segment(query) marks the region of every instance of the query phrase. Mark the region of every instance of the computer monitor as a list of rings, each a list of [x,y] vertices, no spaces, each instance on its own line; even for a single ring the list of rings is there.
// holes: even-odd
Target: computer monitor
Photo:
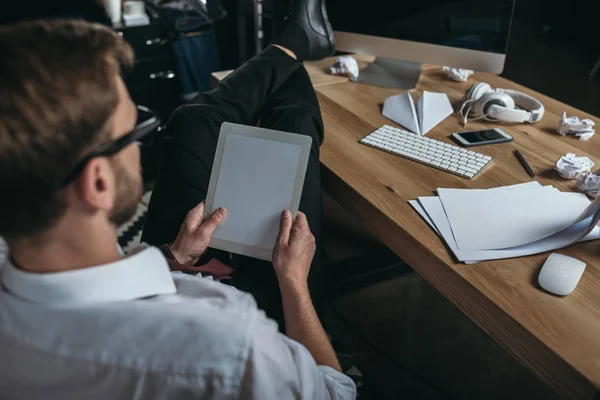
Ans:
[[[327,9],[332,26],[335,32],[336,48],[341,51],[374,55],[383,58],[451,66],[498,74],[502,72],[504,65],[515,0],[327,0]]]

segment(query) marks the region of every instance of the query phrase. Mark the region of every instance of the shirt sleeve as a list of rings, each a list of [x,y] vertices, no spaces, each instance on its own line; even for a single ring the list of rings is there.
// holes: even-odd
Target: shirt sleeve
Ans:
[[[279,333],[276,323],[261,315],[258,319],[250,341],[250,347],[241,389],[241,398],[262,399],[322,399],[343,400],[356,398],[356,387],[351,378],[327,366],[318,366],[309,351],[301,344]]]

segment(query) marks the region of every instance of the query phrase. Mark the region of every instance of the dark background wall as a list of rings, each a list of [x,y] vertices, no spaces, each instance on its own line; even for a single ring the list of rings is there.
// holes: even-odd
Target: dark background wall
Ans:
[[[598,0],[517,0],[504,76],[595,115],[600,115],[600,75],[590,79],[589,74],[600,57],[600,36],[596,26],[593,9],[598,6]],[[221,0],[221,4],[228,12],[228,16],[216,24],[216,30],[222,69],[234,69],[254,54],[254,21],[252,0]],[[22,0],[18,2],[0,2],[0,23],[23,18],[24,16],[35,17],[60,13],[83,12],[92,20],[103,20],[100,11],[101,0]],[[268,40],[270,27],[268,19],[265,23],[265,32]]]
[[[595,115],[600,115],[600,71],[594,79],[588,78],[591,70],[600,57],[600,35],[597,30],[592,10],[598,5],[598,0],[571,0],[567,1],[547,0],[517,0],[505,68],[503,76]],[[222,66],[226,69],[234,68],[254,54],[254,24],[252,0],[222,0],[222,4],[229,12],[229,16],[218,24],[217,28]],[[269,26],[266,20],[267,38]]]
[[[507,55],[507,60],[503,76],[595,115],[600,115],[600,71],[594,79],[588,75],[600,57],[600,35],[594,22],[593,7],[599,5],[597,0],[546,1],[542,0],[518,0]]]

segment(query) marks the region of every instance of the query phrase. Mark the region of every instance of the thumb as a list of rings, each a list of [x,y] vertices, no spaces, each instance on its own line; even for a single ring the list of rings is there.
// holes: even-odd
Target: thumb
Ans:
[[[288,210],[284,210],[281,215],[280,224],[280,230],[279,235],[277,240],[279,245],[287,245],[289,241],[290,233],[293,223],[291,214]]]
[[[225,208],[220,207],[212,213],[212,215],[202,224],[201,228],[203,233],[211,236],[214,231],[223,221],[227,213]]]
[[[299,229],[306,230],[310,230],[306,216],[303,212],[299,211],[295,221],[294,226]]]

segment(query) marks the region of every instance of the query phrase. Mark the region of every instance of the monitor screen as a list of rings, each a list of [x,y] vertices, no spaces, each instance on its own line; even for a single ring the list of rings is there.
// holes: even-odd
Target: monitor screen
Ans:
[[[333,29],[337,31],[434,44],[502,54],[506,53],[512,14],[515,0],[420,0],[414,1],[392,0],[369,0],[365,1],[349,0],[327,0],[328,13]]]

